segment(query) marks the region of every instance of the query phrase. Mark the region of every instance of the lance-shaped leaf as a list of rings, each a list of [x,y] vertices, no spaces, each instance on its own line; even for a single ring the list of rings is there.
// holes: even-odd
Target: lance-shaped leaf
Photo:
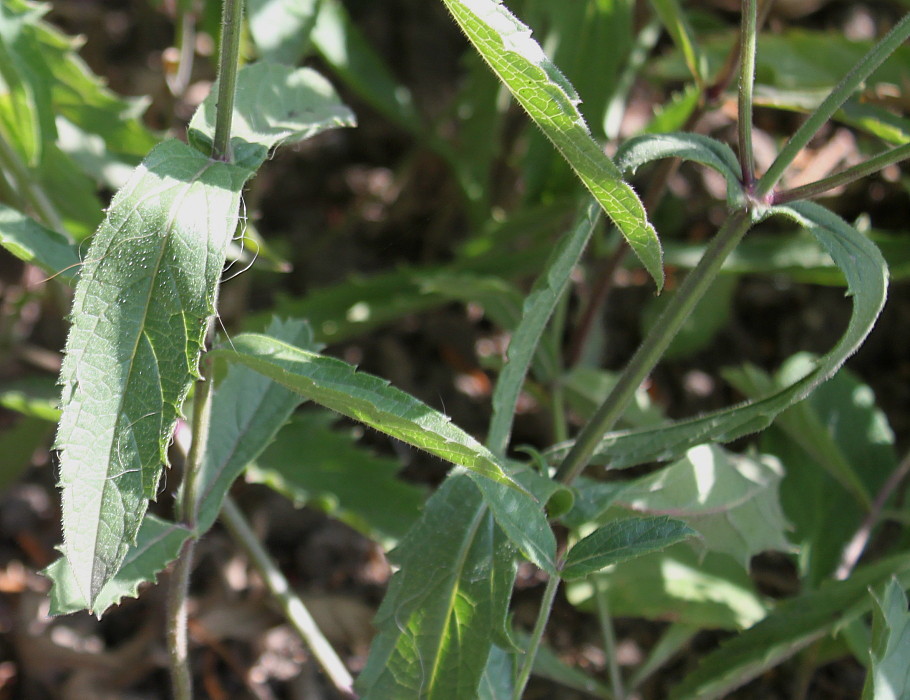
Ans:
[[[697,162],[713,169],[724,177],[727,187],[727,201],[732,209],[741,204],[743,198],[739,164],[735,154],[729,146],[708,136],[692,133],[666,133],[664,134],[647,134],[631,138],[622,144],[615,157],[616,164],[622,173],[634,174],[640,166],[652,161],[667,158],[677,158]]]
[[[565,580],[579,579],[602,570],[607,567],[646,554],[660,550],[686,539],[697,535],[696,531],[679,521],[666,517],[616,519],[581,540],[569,550],[561,576]]]
[[[896,577],[903,587],[910,585],[910,555],[904,553],[855,570],[848,580],[831,582],[819,589],[788,600],[762,621],[728,641],[705,658],[696,670],[671,691],[671,700],[710,700],[728,697],[730,692],[794,655],[815,641],[841,628],[870,609],[872,600],[868,592],[869,586],[879,586]]]
[[[818,385],[830,377],[859,346],[872,329],[886,298],[887,284],[887,269],[883,258],[873,243],[835,214],[811,201],[770,208],[765,215],[780,214],[793,219],[812,233],[842,271],[847,281],[848,293],[853,299],[853,312],[845,333],[832,350],[817,361],[813,370],[787,387],[765,398],[687,420],[669,423],[650,429],[606,434],[591,461],[596,464],[607,464],[612,468],[622,468],[651,461],[664,461],[676,458],[692,447],[707,442],[728,442],[744,435],[764,429],[782,411],[805,397]],[[547,453],[548,460],[556,461],[564,457],[571,445],[562,444]]]
[[[585,208],[572,230],[559,245],[524,302],[522,319],[511,339],[507,353],[507,361],[498,379],[493,398],[493,415],[490,426],[488,444],[495,453],[504,454],[507,448],[516,406],[521,388],[543,331],[566,287],[571,273],[582,254],[598,220],[599,211],[593,203]]]
[[[413,698],[461,700],[476,697],[493,642],[511,648],[505,629],[509,601],[516,571],[515,551],[498,527],[474,484],[465,472],[453,472],[427,503],[422,517],[390,557],[400,567],[394,576],[374,623],[380,632],[373,642],[367,664],[356,684],[364,699]]]
[[[60,485],[62,490],[64,543],[62,550],[72,568],[76,585],[88,607],[92,607],[100,589],[116,572],[136,534],[149,499],[155,496],[168,442],[197,365],[227,247],[236,228],[240,190],[249,173],[231,164],[215,162],[180,141],[168,141],[155,148],[116,197],[90,248],[75,292],[72,319],[61,376],[63,410],[55,446],[60,450]]]
[[[476,49],[534,121],[562,154],[607,214],[616,224],[660,289],[663,284],[662,254],[657,234],[648,221],[644,208],[633,189],[623,181],[619,170],[594,140],[578,108],[580,100],[573,87],[532,37],[530,29],[519,21],[499,0],[444,0],[447,7]]]
[[[341,360],[317,354],[260,334],[243,334],[233,338],[230,344],[219,346],[214,352],[233,361],[239,362],[320,404],[454,464],[462,465],[486,477],[521,489],[504,471],[495,456],[468,434],[450,422],[448,417],[378,377],[357,371],[355,367]]]
[[[907,598],[904,589],[895,578],[888,583],[882,597],[874,596],[875,602],[873,621],[873,641],[870,653],[872,664],[867,677],[863,693],[863,700],[896,700],[910,696],[910,666],[906,663],[910,655],[910,616]]]

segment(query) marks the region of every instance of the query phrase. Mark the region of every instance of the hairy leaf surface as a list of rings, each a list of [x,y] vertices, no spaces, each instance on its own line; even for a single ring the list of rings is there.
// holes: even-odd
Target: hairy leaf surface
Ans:
[[[420,520],[390,557],[401,569],[395,574],[374,622],[379,632],[372,645],[367,664],[356,684],[364,699],[415,698],[462,700],[476,696],[494,640],[511,647],[504,628],[516,569],[514,549],[497,526],[478,489],[465,472],[454,472],[428,501]]]
[[[616,224],[659,287],[664,285],[660,243],[634,190],[622,180],[621,173],[593,138],[578,109],[579,99],[574,88],[531,36],[530,28],[521,23],[499,0],[444,0],[446,5],[471,42],[534,121],[562,154],[607,214]]]
[[[226,250],[237,224],[240,190],[249,173],[233,165],[216,162],[176,140],[156,146],[115,199],[90,248],[75,292],[72,319],[61,376],[63,411],[55,445],[60,451],[60,485],[62,490],[64,542],[63,549],[86,606],[92,607],[103,585],[116,573],[130,543],[135,539],[148,499],[155,497],[169,439],[197,367],[208,319],[214,312],[214,297]]]
[[[461,429],[451,423],[448,417],[378,377],[357,371],[354,366],[340,360],[304,350],[263,335],[243,334],[232,339],[232,344],[219,346],[217,353],[251,368],[318,403],[452,463],[462,465],[488,478],[519,488],[506,474],[493,454]]]

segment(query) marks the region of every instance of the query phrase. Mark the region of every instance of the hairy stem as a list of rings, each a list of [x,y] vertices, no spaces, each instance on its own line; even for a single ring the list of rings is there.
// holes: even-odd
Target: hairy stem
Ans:
[[[242,0],[224,0],[221,27],[221,39],[218,75],[218,95],[216,111],[216,121],[212,155],[214,159],[229,162],[232,158],[230,143],[230,138],[237,78],[242,21]]]
[[[699,263],[688,275],[632,358],[609,395],[576,439],[575,443],[557,470],[556,478],[563,483],[571,483],[587,465],[603,435],[613,428],[628,406],[638,388],[660,359],[688,316],[715,279],[723,263],[751,226],[751,212],[744,210],[732,214],[714,238]]]
[[[743,0],[741,32],[740,40],[742,48],[740,64],[740,79],[738,95],[738,131],[739,151],[742,174],[742,182],[747,191],[751,190],[755,174],[755,166],[752,139],[752,114],[757,32],[757,0]]]
[[[554,601],[560,582],[559,577],[551,576],[547,582],[537,618],[525,651],[524,659],[518,675],[513,693],[513,700],[521,700],[530,677],[536,655],[553,606]]]
[[[773,197],[773,204],[780,204],[807,199],[821,194],[831,189],[848,184],[877,172],[890,165],[910,158],[910,144],[903,144],[881,153],[841,172],[811,183],[802,186],[776,192]]]

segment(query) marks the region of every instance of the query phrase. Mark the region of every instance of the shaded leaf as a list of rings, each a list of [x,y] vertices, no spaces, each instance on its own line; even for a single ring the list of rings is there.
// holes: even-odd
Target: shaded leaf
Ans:
[[[667,517],[655,517],[653,518],[633,518],[614,521],[598,529],[575,544],[567,553],[565,565],[560,573],[561,577],[566,580],[584,578],[605,568],[667,547],[697,534],[694,530],[681,522]]]
[[[530,30],[511,14],[506,7],[496,0],[444,0],[447,7],[475,47],[535,122],[563,155],[595,198],[618,227],[659,287],[664,285],[660,243],[636,194],[628,184],[622,181],[620,172],[592,137],[578,109],[579,98],[575,90],[530,35]]]
[[[498,528],[478,489],[464,471],[452,473],[427,503],[421,518],[390,557],[400,567],[393,577],[374,624],[380,632],[373,642],[365,669],[356,682],[363,698],[382,699],[396,697],[461,700],[476,696],[494,642],[510,647],[505,629],[509,603],[516,570],[515,551]]]
[[[291,65],[297,64],[307,51],[310,39],[310,33],[315,23],[321,0],[249,0],[247,4],[248,26],[253,40],[262,58],[269,61]]]
[[[566,289],[572,271],[577,264],[592,234],[600,213],[599,207],[594,202],[586,206],[570,232],[564,236],[560,244],[554,251],[524,302],[521,319],[510,340],[506,355],[506,363],[499,375],[492,399],[493,413],[490,425],[487,444],[494,453],[504,454],[508,444],[518,398],[526,376],[541,337],[556,306]]]
[[[223,500],[235,480],[243,471],[269,444],[303,399],[297,394],[248,368],[234,365],[230,367],[227,375],[213,395],[209,432],[204,455],[197,478],[197,534],[204,534],[217,519]],[[302,321],[280,321],[275,318],[267,330],[273,337],[313,350],[319,349],[313,340],[310,328]]]
[[[868,593],[868,587],[881,585],[896,575],[902,586],[910,585],[910,555],[905,553],[856,569],[848,580],[829,582],[818,590],[801,595],[783,602],[766,618],[751,628],[723,643],[721,647],[704,658],[697,669],[670,693],[672,700],[709,700],[722,697],[760,675],[768,669],[791,657],[812,643],[839,629],[871,608],[872,600]]]
[[[64,281],[71,282],[78,274],[80,263],[78,249],[62,235],[44,226],[33,219],[8,206],[0,204],[0,244],[20,260],[36,265],[49,275],[56,275]]]

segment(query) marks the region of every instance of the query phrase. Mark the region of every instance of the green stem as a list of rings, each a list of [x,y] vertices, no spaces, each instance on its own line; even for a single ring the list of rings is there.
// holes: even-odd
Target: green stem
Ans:
[[[222,505],[220,516],[236,542],[244,549],[251,563],[257,570],[287,619],[300,635],[336,689],[346,698],[354,698],[353,679],[341,660],[316,624],[310,613],[284,576],[265,551],[240,510],[230,497],[226,497]]]
[[[215,132],[212,153],[214,159],[228,162],[232,159],[230,139],[238,70],[242,20],[242,0],[223,0],[218,79],[218,89]]]
[[[715,279],[724,262],[751,226],[751,212],[744,210],[732,214],[714,238],[697,266],[690,272],[632,358],[609,395],[576,439],[575,443],[557,470],[556,478],[566,484],[571,483],[587,465],[604,434],[613,428],[628,406],[638,388],[660,359],[688,316]]]
[[[789,140],[767,171],[758,182],[755,189],[755,197],[760,200],[768,196],[798,154],[868,76],[896,50],[903,44],[910,34],[910,14],[908,14],[854,66]]]
[[[187,603],[189,595],[189,584],[197,540],[196,536],[190,536],[183,545],[174,567],[169,585],[167,605],[167,637],[173,693],[175,700],[192,700],[192,677],[189,665],[187,631]],[[212,390],[214,373],[209,363],[203,362],[205,377],[197,384],[192,423],[192,443],[185,463],[182,501],[178,503],[178,519],[191,530],[195,529],[196,517],[196,499],[198,476],[202,463],[210,423]]]
[[[747,191],[751,189],[755,174],[755,168],[752,138],[752,115],[757,33],[757,7],[756,0],[743,0],[741,32],[741,40],[742,49],[740,65],[740,77],[738,107],[738,135],[743,184]]]
[[[532,631],[513,693],[513,700],[521,700],[530,677],[536,655],[542,639],[543,633],[549,618],[560,582],[559,577],[550,577],[547,583],[534,627]]]
[[[831,189],[851,183],[881,170],[887,166],[910,158],[910,143],[890,149],[836,174],[806,185],[776,192],[773,196],[773,204],[780,204],[807,199],[823,193]]]
[[[600,626],[605,645],[605,651],[608,663],[611,687],[616,700],[624,700],[626,695],[617,657],[617,647],[612,615],[609,610],[606,591],[604,586],[603,575],[597,575],[592,578],[594,588]]]

